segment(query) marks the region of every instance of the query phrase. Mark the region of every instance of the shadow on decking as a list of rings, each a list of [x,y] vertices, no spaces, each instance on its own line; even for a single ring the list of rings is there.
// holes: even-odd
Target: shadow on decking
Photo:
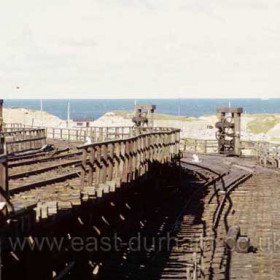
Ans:
[[[64,239],[60,250],[50,250],[46,247],[41,250],[35,250],[27,249],[14,251],[19,260],[9,254],[9,250],[4,254],[3,263],[4,261],[3,279],[57,279],[186,279],[186,266],[184,261],[176,261],[183,254],[174,251],[175,246],[180,246],[180,240],[174,240],[174,237],[181,233],[186,234],[192,228],[199,227],[200,232],[204,237],[206,233],[206,225],[202,218],[206,204],[205,198],[209,191],[207,187],[210,182],[206,182],[207,177],[187,171],[180,166],[172,165],[159,168],[155,166],[150,173],[150,179],[144,182],[138,181],[114,193],[110,194],[95,203],[87,203],[54,223],[51,221],[41,224],[23,235],[41,239],[47,236],[52,240],[60,238]],[[81,249],[74,250],[70,243],[76,238],[82,241]],[[184,217],[188,217],[192,220],[184,226],[180,231],[180,225],[184,221]],[[229,264],[230,255],[226,254],[226,259]],[[108,242],[103,245],[105,238]],[[226,209],[228,214],[231,209]],[[174,257],[175,261],[170,261]]]

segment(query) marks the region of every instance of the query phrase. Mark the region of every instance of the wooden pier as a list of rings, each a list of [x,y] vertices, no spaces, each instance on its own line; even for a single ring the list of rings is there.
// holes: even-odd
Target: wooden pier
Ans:
[[[271,279],[277,275],[272,265],[279,266],[279,258],[272,252],[264,252],[258,257],[258,238],[272,229],[280,230],[278,217],[273,214],[264,215],[260,212],[269,209],[276,214],[279,193],[276,189],[280,179],[279,168],[272,164],[274,157],[279,158],[279,147],[267,144],[241,141],[239,149],[251,155],[242,157],[226,157],[215,153],[216,141],[180,139],[180,130],[170,128],[138,128],[126,127],[94,128],[82,130],[21,127],[11,124],[0,136],[1,201],[3,205],[1,217],[2,273],[4,279],[88,279],[232,279],[246,279],[249,274],[260,279]],[[106,252],[101,250],[93,251],[86,249],[78,252],[73,249],[73,240],[79,236],[83,241],[92,238],[99,241],[105,237],[113,240],[116,233],[122,240],[119,250]],[[227,251],[224,241],[230,226],[239,226],[242,234],[252,239],[248,253]],[[45,239],[52,240],[63,238],[63,246],[57,250],[28,248],[23,250],[11,246],[11,240],[25,240],[30,247]],[[132,251],[128,244],[139,233],[148,243],[148,248]],[[149,241],[170,235],[178,242],[170,248],[166,242],[161,248],[155,248]],[[49,152],[41,150],[42,146],[50,142],[58,146]],[[199,162],[193,162],[192,155],[195,151],[199,156]],[[260,231],[250,223],[255,219]],[[92,144],[83,144],[88,136]],[[267,269],[258,263],[259,259],[266,264]],[[258,211],[260,196],[262,207]],[[246,199],[251,202],[247,208]],[[237,267],[244,267],[240,272]]]

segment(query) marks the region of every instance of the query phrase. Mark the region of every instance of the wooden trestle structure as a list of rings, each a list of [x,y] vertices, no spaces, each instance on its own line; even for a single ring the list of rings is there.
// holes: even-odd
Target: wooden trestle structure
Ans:
[[[122,192],[125,198],[127,188],[138,186],[150,179],[154,173],[176,163],[180,157],[179,149],[180,135],[180,130],[169,128],[141,128],[129,129],[127,134],[119,128],[110,128],[110,140],[98,142],[88,145],[79,146],[74,151],[62,150],[51,154],[38,151],[38,154],[25,154],[18,156],[11,154],[7,156],[4,141],[7,135],[16,137],[12,144],[21,143],[20,149],[24,150],[32,142],[37,143],[29,148],[38,148],[44,144],[46,139],[44,129],[24,129],[20,131],[16,130],[1,133],[0,180],[1,194],[4,193],[1,199],[6,205],[1,220],[3,226],[0,231],[0,235],[2,239],[4,264],[4,274],[10,277],[19,277],[22,264],[26,272],[25,279],[48,279],[53,279],[50,274],[51,270],[46,264],[47,260],[42,254],[39,259],[36,255],[27,256],[25,251],[13,251],[9,253],[9,237],[23,238],[27,236],[51,236],[55,239],[54,231],[64,231],[65,222],[73,223],[78,215],[92,215],[92,208],[96,211],[96,218],[100,217],[97,212],[104,206],[100,203],[108,199],[117,203]],[[24,264],[27,259],[32,260],[30,264]],[[68,270],[62,269],[62,273],[67,274]],[[19,267],[17,272],[12,266]],[[41,259],[40,263],[34,264]],[[12,146],[14,151],[16,146]]]
[[[1,189],[5,192],[12,205],[9,209],[9,213],[13,215],[17,213],[21,213],[27,209],[36,209],[36,221],[46,218],[63,209],[79,205],[84,201],[97,197],[102,197],[105,193],[113,192],[124,184],[132,183],[139,178],[143,179],[147,178],[150,169],[157,165],[162,165],[179,160],[179,137],[180,130],[169,128],[136,128],[130,131],[130,136],[120,139],[119,128],[115,128],[113,137],[115,140],[104,141],[86,145],[78,146],[78,151],[69,154],[67,150],[54,158],[52,154],[42,159],[43,155],[39,153],[39,159],[32,159],[32,155],[24,155],[22,163],[17,158],[11,159],[9,173],[2,172],[2,176],[6,183]],[[20,132],[16,131],[2,133],[3,137],[6,133],[26,138],[13,141],[12,144],[19,143],[27,144],[36,143],[31,146],[39,148],[45,143],[45,139],[44,129],[30,130],[27,129]],[[37,165],[30,170],[22,172],[23,168],[31,163]],[[55,159],[60,160],[58,164],[48,164],[48,161],[53,162]],[[65,187],[58,182],[67,181]],[[3,168],[6,167],[6,159],[3,163]],[[34,180],[28,178],[33,176],[37,178]],[[71,189],[68,188],[68,184],[71,184]],[[10,179],[8,185],[7,177]],[[44,189],[39,187],[44,185]],[[51,187],[56,184],[59,186]],[[79,176],[80,180],[76,181]],[[4,154],[3,158],[7,158]],[[20,170],[15,172],[12,170]],[[59,191],[55,190],[59,187]],[[41,177],[38,176],[42,173]]]
[[[81,186],[83,190],[85,186],[92,186],[103,189],[119,187],[123,183],[128,183],[135,180],[137,178],[145,175],[149,170],[149,166],[154,163],[164,164],[173,160],[179,156],[179,150],[180,130],[176,129],[159,129],[152,132],[145,133],[141,133],[141,129],[137,128],[135,132],[138,135],[124,139],[119,139],[111,141],[100,142],[84,146],[79,147],[83,152],[82,157]]]
[[[247,265],[253,259],[258,262],[259,255],[254,256],[226,251],[223,240],[227,233],[229,225],[241,224],[241,230],[256,242],[256,237],[248,226],[254,219],[254,208],[257,212],[260,206],[270,211],[261,210],[256,222],[268,233],[273,225],[278,230],[280,226],[279,217],[274,216],[279,198],[279,169],[260,168],[259,164],[275,167],[279,167],[280,146],[267,146],[263,143],[240,142],[240,151],[249,150],[251,157],[245,158],[230,158],[216,154],[218,149],[217,141],[210,140],[182,139],[180,148],[180,130],[171,128],[131,127],[90,128],[89,130],[80,130],[20,127],[14,124],[0,132],[0,202],[3,207],[0,218],[1,224],[0,231],[3,268],[3,279],[72,279],[118,279],[118,273],[126,279],[156,279],[230,279],[231,275],[241,280],[250,269],[250,265],[246,266],[246,272],[239,273],[241,258]],[[153,248],[133,252],[128,250],[129,245],[122,245],[122,253],[84,250],[76,252],[73,248],[73,241],[77,236],[84,240],[94,237],[98,241],[104,237],[113,238],[117,232],[126,242],[138,232],[149,238],[171,233],[178,238],[179,243],[168,251]],[[39,249],[33,250],[32,246],[45,238],[52,241],[59,237],[63,237],[63,245],[59,250]],[[58,147],[50,152],[40,150],[48,138],[59,138],[62,149]],[[280,257],[265,253],[263,257],[264,261],[272,260],[269,267],[279,267]],[[23,249],[11,247],[10,238],[26,241],[31,245]],[[259,275],[277,275],[276,271],[269,272],[256,271],[255,267],[252,272]],[[199,153],[201,161],[193,163],[192,152]],[[190,241],[199,245],[199,250],[186,247]],[[81,144],[87,137],[91,138],[92,144]],[[33,153],[16,153],[31,149]],[[262,217],[263,213],[273,213],[268,217]],[[238,264],[238,268],[230,267],[231,263]],[[64,147],[72,142],[76,147]],[[213,246],[207,246],[207,240],[211,240]],[[256,190],[261,194],[254,197]],[[234,218],[235,211],[240,219]],[[244,251],[253,250],[252,246]],[[269,221],[269,227],[263,221]],[[259,203],[259,196],[264,200]],[[0,279],[2,266],[0,262]],[[102,272],[97,276],[99,268]],[[247,219],[249,212],[252,217]]]

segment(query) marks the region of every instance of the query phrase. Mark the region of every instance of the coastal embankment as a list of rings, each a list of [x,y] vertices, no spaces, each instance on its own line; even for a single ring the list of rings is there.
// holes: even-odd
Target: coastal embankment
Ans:
[[[180,128],[182,131],[182,137],[201,139],[215,139],[215,123],[217,119],[216,115],[210,115],[198,117],[193,117],[179,116],[160,114],[154,114],[154,125],[160,127],[169,127]],[[280,114],[242,114],[242,138],[248,140],[255,140],[253,141],[266,140],[280,142]],[[64,127],[75,128],[80,127],[77,123],[72,120],[68,122],[47,112],[22,108],[4,108],[4,122],[9,123],[21,123],[27,125],[66,128]],[[101,127],[124,126],[133,126],[132,120],[133,112],[125,111],[113,111],[105,114],[96,120],[89,123],[90,126]]]

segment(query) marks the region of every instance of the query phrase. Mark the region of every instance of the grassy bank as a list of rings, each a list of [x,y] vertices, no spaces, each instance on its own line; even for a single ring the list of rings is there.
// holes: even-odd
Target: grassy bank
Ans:
[[[249,131],[255,134],[264,133],[266,133],[276,125],[280,122],[279,117],[274,115],[256,115],[254,119],[247,124],[247,127]]]

